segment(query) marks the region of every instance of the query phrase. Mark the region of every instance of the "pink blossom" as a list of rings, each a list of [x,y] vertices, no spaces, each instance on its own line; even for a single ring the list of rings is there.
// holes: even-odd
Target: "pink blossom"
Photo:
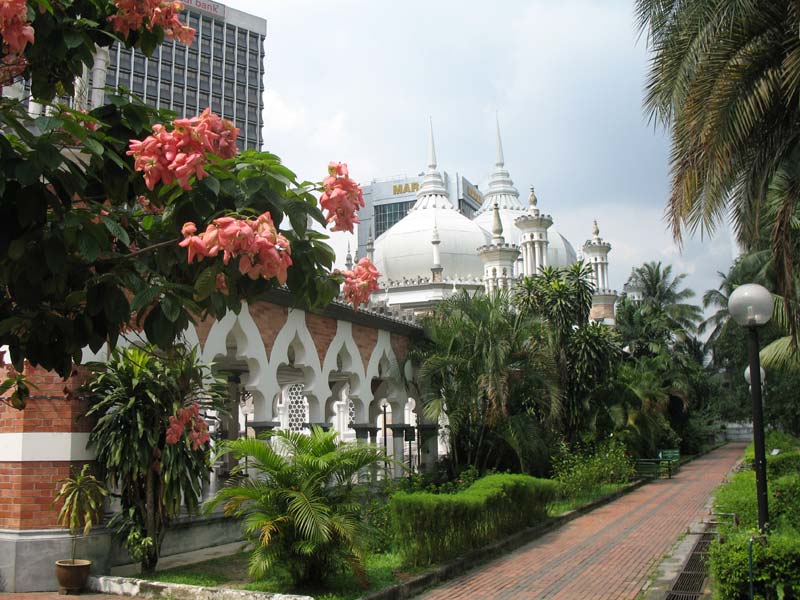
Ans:
[[[114,0],[118,12],[107,19],[112,23],[113,29],[124,37],[128,37],[132,31],[136,31],[144,27],[151,32],[154,27],[159,27],[163,30],[165,38],[178,41],[187,45],[191,45],[194,39],[195,32],[193,28],[187,26],[179,20],[179,13],[184,9],[181,2],[157,0]]]
[[[255,219],[238,219],[231,217],[221,217],[211,222],[203,233],[195,235],[197,230],[194,223],[186,223],[181,230],[185,239],[178,244],[188,250],[188,262],[192,263],[196,256],[199,260],[217,255],[222,250],[224,264],[228,265],[231,259],[238,259],[236,265],[241,274],[254,280],[260,278],[268,279],[275,278],[283,285],[288,277],[288,267],[292,265],[290,242],[278,232],[272,220],[270,213],[266,212]],[[227,285],[223,287],[218,276],[217,281],[218,290],[227,290]]]
[[[27,18],[27,5],[25,0],[1,0],[0,5],[0,35],[2,35],[4,53],[10,55],[19,55],[23,53],[27,44],[34,44],[34,30]]]
[[[371,293],[377,291],[379,287],[377,282],[380,274],[374,265],[368,258],[364,257],[356,264],[353,270],[350,270],[341,272],[345,279],[343,287],[343,293],[345,300],[353,305],[355,311],[358,309],[359,305],[368,303]]]
[[[127,154],[134,157],[136,170],[143,172],[148,189],[153,190],[158,182],[168,185],[177,180],[182,189],[191,189],[189,180],[194,175],[199,181],[208,175],[204,167],[208,161],[207,153],[213,154],[225,159],[234,157],[238,151],[235,142],[240,130],[229,121],[222,119],[207,108],[200,116],[173,120],[171,132],[160,124],[153,125],[153,134],[142,140],[131,140]]]
[[[179,442],[183,435],[187,429],[192,450],[197,450],[202,445],[206,443],[210,440],[207,424],[200,414],[199,406],[195,401],[193,403],[178,410],[175,416],[169,416],[169,424],[166,435],[166,442],[169,444],[175,444]]]
[[[360,185],[350,178],[347,164],[331,162],[328,167],[328,176],[323,181],[323,193],[320,198],[320,204],[327,213],[326,217],[328,223],[333,223],[332,231],[344,231],[353,232],[354,224],[359,222],[357,212],[359,208],[364,207],[363,193]]]

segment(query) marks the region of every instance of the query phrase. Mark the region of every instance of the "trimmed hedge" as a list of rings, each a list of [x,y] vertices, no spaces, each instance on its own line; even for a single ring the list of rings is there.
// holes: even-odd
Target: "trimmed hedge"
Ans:
[[[755,541],[753,545],[753,572],[754,586],[758,596],[770,600],[799,597],[800,591],[800,532],[787,528],[769,535],[765,544]],[[710,547],[710,568],[714,583],[714,598],[721,600],[743,600],[749,597],[748,547],[752,532],[739,530],[724,535],[720,541],[715,541]]]
[[[399,492],[390,497],[390,506],[396,546],[408,564],[423,565],[452,558],[532,525],[546,518],[547,504],[557,497],[558,486],[554,481],[522,475],[496,474],[480,478],[467,489],[454,494],[411,493]]]

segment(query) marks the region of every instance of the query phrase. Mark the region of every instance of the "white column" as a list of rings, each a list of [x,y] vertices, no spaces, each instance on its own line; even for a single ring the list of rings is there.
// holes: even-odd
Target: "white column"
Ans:
[[[104,103],[104,89],[106,85],[106,81],[109,58],[109,52],[107,47],[98,47],[95,53],[94,62],[92,69],[92,85],[90,101],[91,101],[90,109],[96,108]]]
[[[548,248],[549,242],[546,240],[542,240],[542,266],[546,268],[549,264],[548,253]]]
[[[541,252],[541,248],[540,241],[536,240],[534,248],[535,252],[535,273],[539,273],[543,265],[542,261]]]
[[[394,464],[394,477],[397,478],[404,476],[405,472],[402,466],[407,465],[407,461],[404,457],[405,448],[404,435],[398,430],[396,433],[392,431],[392,444]]]

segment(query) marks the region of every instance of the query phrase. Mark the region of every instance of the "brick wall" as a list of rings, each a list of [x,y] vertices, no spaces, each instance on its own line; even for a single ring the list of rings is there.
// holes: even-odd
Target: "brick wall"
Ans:
[[[376,329],[366,327],[361,325],[353,324],[352,329],[353,337],[361,355],[364,369],[367,369],[371,355],[377,343],[378,333]]]
[[[38,461],[34,462],[0,462],[0,487],[3,491],[3,500],[0,504],[0,528],[24,530],[29,529],[58,529],[57,518],[60,507],[53,504],[53,500],[59,488],[59,480],[69,476],[73,467],[79,469],[83,463],[64,461]]]
[[[250,313],[260,332],[266,351],[268,357],[270,358],[274,341],[286,321],[288,317],[288,310],[286,307],[264,302],[256,302],[249,306]]]
[[[323,364],[329,347],[336,333],[338,322],[333,318],[316,315],[311,313],[306,313],[306,325],[314,341],[319,358],[320,364]]]

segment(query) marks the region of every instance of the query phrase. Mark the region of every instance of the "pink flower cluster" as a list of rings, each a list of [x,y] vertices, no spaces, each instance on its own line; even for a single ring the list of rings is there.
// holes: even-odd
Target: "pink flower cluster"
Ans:
[[[131,31],[138,31],[144,24],[150,32],[155,27],[162,27],[166,39],[175,40],[190,46],[193,42],[196,30],[187,26],[180,21],[178,16],[183,9],[183,3],[176,1],[150,0],[114,0],[118,12],[108,18],[116,32],[120,33],[124,37],[128,37]]]
[[[332,231],[347,231],[352,233],[354,224],[359,222],[357,214],[358,209],[364,206],[363,194],[360,185],[350,178],[347,164],[331,162],[328,167],[328,176],[323,181],[323,193],[320,198],[320,203],[323,209],[327,211],[327,223],[333,223]]]
[[[127,154],[135,157],[135,169],[143,172],[148,189],[152,190],[160,180],[167,186],[176,180],[183,189],[190,189],[189,178],[194,174],[199,181],[207,175],[204,167],[208,160],[205,153],[211,153],[223,158],[231,158],[237,154],[236,139],[240,131],[232,122],[221,118],[207,109],[199,116],[174,120],[172,132],[159,123],[153,126],[154,133],[143,140],[131,140]]]
[[[28,20],[26,0],[0,0],[0,35],[2,35],[5,53],[12,56],[21,54],[28,43],[34,44],[34,30]]]
[[[356,311],[361,304],[367,304],[371,293],[380,289],[377,282],[380,274],[374,265],[368,258],[364,257],[356,264],[355,269],[341,272],[345,279],[343,287],[343,294],[346,301],[352,304]]]
[[[182,231],[184,238],[179,245],[188,249],[188,262],[192,263],[196,256],[200,260],[206,257],[214,257],[223,251],[223,262],[227,265],[232,258],[238,258],[238,271],[254,280],[260,277],[267,279],[275,277],[282,284],[286,283],[288,267],[292,265],[290,244],[288,240],[277,231],[269,212],[265,212],[256,219],[238,219],[231,217],[222,217],[214,220],[203,233],[196,235],[197,229],[195,223],[189,222],[184,225]],[[222,290],[218,279],[217,288]]]
[[[186,407],[179,409],[176,416],[169,416],[169,424],[166,435],[166,442],[169,444],[176,444],[180,440],[187,429],[193,450],[197,450],[201,446],[209,441],[210,437],[207,424],[204,419],[200,416],[198,403],[193,403]]]

